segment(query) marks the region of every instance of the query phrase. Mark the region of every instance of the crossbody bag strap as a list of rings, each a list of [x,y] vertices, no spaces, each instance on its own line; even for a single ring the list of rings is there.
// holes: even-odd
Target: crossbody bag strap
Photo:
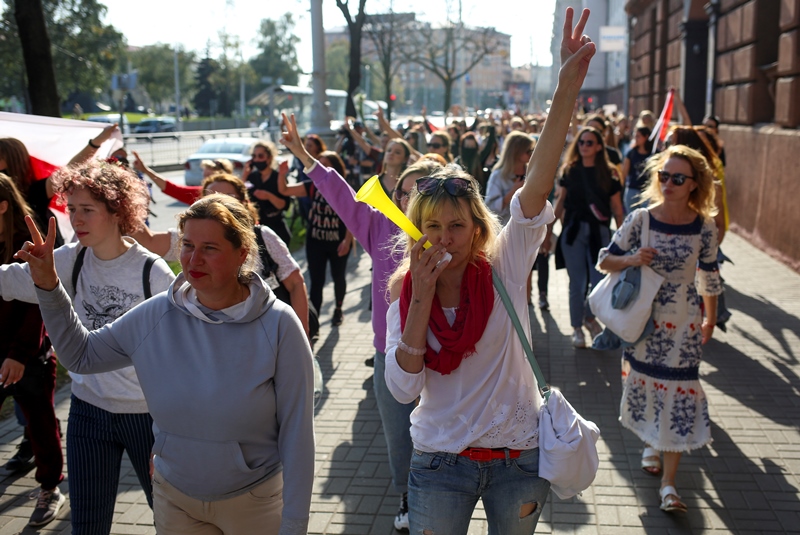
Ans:
[[[87,248],[81,247],[77,254],[73,267],[71,279],[73,291],[74,294],[77,294],[77,285],[79,278],[80,273],[82,269]]]
[[[546,401],[550,398],[550,389],[536,360],[531,347],[521,323],[504,286],[496,271],[492,269],[493,282],[502,300],[511,319],[533,371],[539,387],[540,392]]]
[[[644,208],[644,218],[641,225],[640,248],[649,247],[649,234],[650,212],[648,208]]]

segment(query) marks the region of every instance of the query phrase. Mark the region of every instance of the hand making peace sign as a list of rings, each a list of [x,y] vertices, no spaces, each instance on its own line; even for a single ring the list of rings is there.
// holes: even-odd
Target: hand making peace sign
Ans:
[[[47,236],[43,239],[31,216],[25,216],[25,221],[33,241],[26,241],[21,249],[13,256],[28,263],[32,280],[36,286],[50,292],[58,286],[59,280],[55,267],[53,254],[56,234],[56,227],[55,218],[50,217]]]
[[[573,29],[573,20],[574,12],[572,8],[567,8],[563,29],[561,47],[561,68],[559,74],[559,84],[565,84],[576,92],[580,90],[588,70],[590,60],[596,51],[596,47],[589,37],[583,34],[584,29],[590,13],[588,9],[584,9],[578,22]]]

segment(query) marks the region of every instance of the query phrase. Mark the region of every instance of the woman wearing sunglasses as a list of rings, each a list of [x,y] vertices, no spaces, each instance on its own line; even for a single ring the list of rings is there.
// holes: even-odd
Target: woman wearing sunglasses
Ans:
[[[549,491],[549,483],[538,476],[538,414],[542,401],[534,375],[508,313],[492,282],[493,269],[502,281],[523,324],[530,321],[524,291],[527,277],[554,214],[548,200],[573,107],[595,48],[582,33],[589,13],[586,9],[573,31],[571,7],[565,17],[561,70],[548,121],[528,167],[525,183],[511,199],[510,221],[501,230],[497,217],[485,206],[475,180],[462,171],[449,167],[417,180],[408,208],[409,219],[424,233],[418,242],[408,237],[405,261],[392,278],[392,303],[387,314],[386,383],[400,403],[420,402],[411,415],[411,434],[414,444],[409,481],[409,519],[411,533],[466,534],[476,502],[482,499],[491,534],[517,535],[533,533]],[[424,249],[427,240],[433,245]]]
[[[409,430],[409,418],[414,406],[413,402],[399,403],[388,391],[384,378],[386,338],[386,312],[389,306],[387,281],[401,260],[401,256],[393,253],[387,245],[396,239],[399,230],[385,215],[368,205],[355,200],[355,192],[339,172],[312,157],[304,147],[297,131],[296,122],[293,115],[290,120],[285,117],[283,122],[287,129],[283,134],[281,141],[303,164],[305,173],[313,182],[318,191],[328,202],[373,260],[372,281],[372,323],[374,334],[373,344],[376,350],[374,361],[374,389],[389,454],[389,464],[395,490],[401,495],[400,507],[394,521],[395,529],[408,529],[407,485],[412,446]],[[440,168],[438,164],[428,161],[415,164],[405,170],[393,190],[391,197],[396,206],[405,212],[415,180]]]
[[[702,346],[711,338],[716,320],[717,296],[722,290],[717,261],[717,229],[713,219],[716,212],[714,174],[702,154],[690,148],[677,145],[660,154],[645,168],[651,180],[642,195],[649,203],[649,209],[639,209],[630,214],[615,234],[609,246],[600,251],[598,267],[604,271],[619,271],[631,266],[647,265],[666,278],[653,304],[654,331],[635,345],[623,350],[623,388],[620,422],[645,442],[641,466],[646,473],[661,477],[661,509],[668,512],[685,512],[686,508],[675,488],[675,476],[682,453],[701,448],[711,441],[707,400],[698,376]],[[641,247],[642,222],[649,217],[649,247]]]
[[[452,143],[450,135],[444,130],[433,132],[428,143],[428,152],[438,154],[444,158],[449,163],[453,162],[454,158],[451,152],[451,143]]]
[[[583,127],[566,152],[561,178],[557,181],[555,215],[562,221],[562,233],[560,237],[560,246],[569,278],[569,298],[570,320],[573,331],[571,339],[574,348],[583,348],[587,345],[582,326],[586,327],[592,339],[602,332],[602,328],[595,319],[586,300],[590,288],[599,283],[603,276],[595,268],[598,252],[610,239],[610,223],[613,216],[618,228],[623,218],[621,194],[622,188],[615,167],[609,163],[601,132],[592,127]]]

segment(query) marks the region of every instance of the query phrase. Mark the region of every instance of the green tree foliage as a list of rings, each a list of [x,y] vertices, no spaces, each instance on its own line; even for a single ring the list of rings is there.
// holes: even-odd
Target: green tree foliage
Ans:
[[[119,70],[125,55],[125,43],[123,35],[112,26],[101,22],[107,8],[97,0],[42,0],[49,35],[53,50],[53,60],[59,95],[62,100],[74,93],[83,92],[95,95],[109,88],[111,75]],[[13,14],[14,2],[23,0],[4,0],[2,19],[2,34],[0,38],[0,65],[3,69],[3,74],[0,78],[0,90],[4,96],[16,95],[19,99],[25,95],[25,76],[18,31]]]
[[[296,53],[296,49],[300,39],[293,32],[295,23],[291,13],[286,13],[277,20],[262,19],[258,36],[256,40],[261,51],[258,55],[249,60],[249,65],[257,78],[254,89],[260,90],[264,85],[260,82],[262,77],[269,77],[275,80],[281,78],[284,84],[296,85],[299,79],[299,75],[302,71]]]
[[[138,83],[148,94],[154,105],[158,107],[165,102],[174,102],[175,88],[175,80],[174,63],[175,49],[169,45],[159,43],[154,45],[144,47],[130,52],[129,56],[132,65],[138,72]],[[192,67],[196,60],[195,52],[178,49],[178,70],[182,99],[190,99],[194,82],[192,75]]]
[[[332,43],[325,51],[326,79],[326,87],[333,89],[347,90],[348,84],[349,54],[349,42],[346,40],[340,40]]]
[[[216,109],[217,92],[212,82],[212,79],[219,69],[219,65],[217,61],[210,57],[210,50],[207,48],[205,56],[198,64],[195,75],[195,82],[196,92],[193,99],[194,107],[201,116],[212,116],[212,107]]]

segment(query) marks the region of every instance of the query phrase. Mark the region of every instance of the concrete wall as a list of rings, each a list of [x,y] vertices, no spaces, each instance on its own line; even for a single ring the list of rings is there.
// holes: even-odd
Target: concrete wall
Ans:
[[[727,162],[726,171],[726,182],[732,231],[745,237],[758,247],[787,264],[796,271],[800,271],[800,176],[800,131],[782,129],[775,126],[747,127],[722,125],[720,129],[720,136],[725,142]]]

